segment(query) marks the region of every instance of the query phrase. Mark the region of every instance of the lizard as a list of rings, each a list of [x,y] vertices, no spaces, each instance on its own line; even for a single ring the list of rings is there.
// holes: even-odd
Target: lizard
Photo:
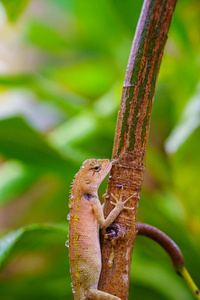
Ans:
[[[69,205],[70,210],[69,225],[69,250],[70,270],[72,281],[74,296],[74,300],[81,300],[88,299],[95,300],[99,299],[104,300],[121,300],[118,297],[102,291],[98,290],[98,285],[101,269],[101,253],[99,237],[99,227],[104,228],[108,227],[124,209],[135,209],[124,206],[126,202],[136,194],[134,194],[122,202],[122,192],[119,201],[112,193],[111,195],[116,202],[110,202],[115,206],[106,219],[103,212],[103,207],[98,197],[98,189],[101,183],[110,171],[112,164],[109,159],[89,159],[85,161],[76,175],[72,186]]]

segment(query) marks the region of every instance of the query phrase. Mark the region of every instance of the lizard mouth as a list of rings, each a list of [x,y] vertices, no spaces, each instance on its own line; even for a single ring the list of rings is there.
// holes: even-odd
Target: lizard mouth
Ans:
[[[109,172],[112,166],[112,162],[108,162],[110,163],[108,164],[105,171],[109,170],[107,171]]]
[[[110,170],[112,166],[112,162],[109,162],[102,174],[101,179],[102,177],[102,180],[106,177]]]

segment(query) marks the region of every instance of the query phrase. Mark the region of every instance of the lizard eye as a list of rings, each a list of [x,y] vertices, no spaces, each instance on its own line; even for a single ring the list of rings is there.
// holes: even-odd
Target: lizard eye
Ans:
[[[86,180],[86,184],[90,184],[90,181],[88,180]]]
[[[96,172],[97,172],[101,170],[101,166],[96,166],[92,169]]]

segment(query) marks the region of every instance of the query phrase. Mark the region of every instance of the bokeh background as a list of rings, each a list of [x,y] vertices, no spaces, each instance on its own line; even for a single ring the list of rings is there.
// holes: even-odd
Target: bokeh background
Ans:
[[[111,158],[115,126],[125,72],[133,37],[143,1],[133,0],[83,0],[1,0],[0,5],[0,213],[0,264],[1,268],[0,283],[0,300],[57,300],[72,299],[69,270],[68,253],[65,243],[67,239],[68,223],[66,219],[68,212],[68,201],[71,181],[84,160],[88,158]],[[170,236],[181,248],[185,258],[187,267],[195,281],[200,287],[200,107],[200,2],[196,0],[181,0],[177,4],[162,62],[158,80],[153,108],[146,163],[146,169],[137,220],[156,226]],[[135,244],[131,273],[130,290],[130,299],[192,300],[193,297],[184,283],[174,272],[169,259],[162,249],[153,242],[143,237],[138,237]],[[105,181],[100,188],[100,194],[104,193],[106,186]]]

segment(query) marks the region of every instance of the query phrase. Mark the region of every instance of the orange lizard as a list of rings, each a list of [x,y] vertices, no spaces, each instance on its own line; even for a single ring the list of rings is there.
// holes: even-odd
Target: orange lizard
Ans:
[[[111,168],[112,164],[108,159],[88,159],[83,164],[79,171],[76,175],[72,187],[69,208],[70,206],[69,233],[69,247],[70,269],[74,293],[74,300],[81,300],[88,299],[95,300],[99,299],[104,300],[120,300],[120,298],[102,291],[98,290],[98,283],[101,270],[101,255],[99,237],[99,227],[104,228],[108,227],[113,222],[123,209],[135,209],[126,207],[125,204],[133,195],[124,201],[122,201],[122,194],[119,200],[112,194],[112,196],[115,200],[115,202],[111,202],[115,207],[105,220],[102,206],[98,197],[98,189],[101,183],[109,172]]]

